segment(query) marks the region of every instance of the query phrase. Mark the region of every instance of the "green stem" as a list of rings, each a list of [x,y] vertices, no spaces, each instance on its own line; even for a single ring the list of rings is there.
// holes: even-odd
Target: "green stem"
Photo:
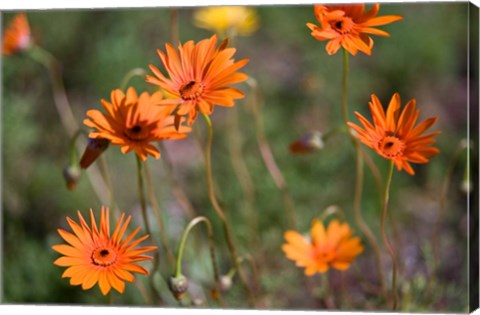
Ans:
[[[384,199],[384,203],[381,216],[381,231],[383,240],[386,247],[392,259],[393,264],[392,277],[393,306],[392,309],[396,311],[398,303],[397,278],[397,261],[394,249],[388,240],[385,228],[385,223],[387,215],[389,196],[389,192],[392,179],[393,176],[394,164],[392,160],[390,163],[388,175],[387,180],[385,187]]]
[[[208,138],[205,153],[207,182],[209,198],[217,215],[221,221],[223,228],[228,248],[234,265],[239,275],[241,281],[247,292],[250,306],[255,306],[255,298],[250,288],[247,283],[246,277],[241,268],[238,254],[234,243],[233,236],[229,223],[225,215],[216,198],[214,190],[214,186],[211,162],[211,154],[213,139],[213,130],[211,120],[207,114],[202,113],[208,128]]]
[[[137,76],[141,77],[145,76],[146,72],[143,68],[134,68],[127,73],[122,80],[120,85],[120,89],[123,90],[127,87],[128,82],[133,78]]]
[[[173,266],[175,259],[173,253],[168,244],[168,239],[165,233],[165,226],[162,218],[161,211],[160,207],[155,195],[153,187],[153,184],[147,160],[144,163],[144,170],[146,178],[147,188],[149,199],[156,216],[157,220],[157,225],[158,223],[160,233],[160,237],[163,248],[167,255],[168,262]]]
[[[213,235],[213,231],[212,226],[209,220],[205,216],[201,216],[195,218],[188,224],[183,233],[181,239],[178,249],[175,272],[175,277],[179,277],[182,273],[181,269],[182,263],[182,259],[186,241],[188,237],[190,232],[193,228],[195,226],[200,223],[205,223],[207,230],[209,242],[209,248],[214,278],[214,282],[216,286],[218,286],[220,279],[218,268],[216,261],[215,249]]]
[[[147,234],[151,236],[154,243],[156,243],[151,232],[149,225],[147,210],[146,201],[144,191],[142,164],[141,159],[135,154],[136,159],[137,163],[138,187],[139,196],[142,216]],[[153,269],[150,275],[149,280],[151,289],[154,296],[159,299],[159,303],[163,303],[163,302],[158,291],[155,287],[154,282],[154,274],[158,268],[158,264],[159,258],[158,251],[155,250],[153,260]]]
[[[377,241],[373,233],[364,220],[361,211],[361,204],[364,176],[364,165],[360,145],[357,139],[349,132],[347,132],[354,146],[356,159],[355,165],[356,173],[355,177],[354,204],[354,214],[356,223],[369,242],[374,252],[380,286],[384,294],[386,299],[389,299],[384,285],[380,249]],[[342,89],[342,114],[345,126],[349,120],[348,113],[348,86],[349,64],[348,51],[343,48],[343,66]],[[371,173],[375,174],[374,169]]]

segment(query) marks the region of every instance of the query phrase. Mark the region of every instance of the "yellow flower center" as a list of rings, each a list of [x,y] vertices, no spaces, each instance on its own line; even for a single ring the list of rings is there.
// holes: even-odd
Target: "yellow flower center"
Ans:
[[[116,253],[112,250],[107,248],[98,248],[93,251],[91,258],[92,259],[92,263],[96,265],[105,267],[115,263],[117,257]]]
[[[200,97],[202,94],[204,90],[204,86],[199,82],[194,81],[190,81],[190,82],[184,85],[180,88],[180,93],[183,100],[194,100]]]
[[[378,147],[380,151],[385,157],[390,158],[394,158],[398,156],[402,155],[405,148],[405,144],[399,138],[391,136],[388,136],[379,141],[378,146]]]
[[[138,124],[132,127],[125,130],[124,135],[129,139],[133,141],[140,141],[146,139],[148,136],[148,130],[142,126]]]
[[[346,17],[342,19],[334,22],[331,24],[334,29],[338,32],[342,34],[346,34],[352,32],[353,28],[354,28],[355,24],[351,18]]]

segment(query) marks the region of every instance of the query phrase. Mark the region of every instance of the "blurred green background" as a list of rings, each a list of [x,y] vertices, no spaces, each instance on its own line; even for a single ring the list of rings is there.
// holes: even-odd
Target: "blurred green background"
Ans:
[[[442,130],[437,145],[441,152],[426,165],[415,166],[416,176],[395,172],[390,197],[391,222],[389,232],[399,255],[402,311],[467,311],[467,196],[461,188],[466,164],[466,151],[462,152],[454,166],[441,224],[438,270],[434,276],[434,290],[427,290],[428,272],[432,266],[431,243],[434,222],[439,209],[442,184],[457,147],[467,135],[468,3],[382,3],[379,15],[397,14],[404,16],[403,20],[380,28],[392,34],[389,38],[373,37],[375,43],[371,57],[361,54],[350,58],[349,104],[351,120],[355,110],[369,117],[368,102],[372,93],[377,94],[385,107],[394,92],[400,92],[403,104],[415,97],[423,119],[432,116],[440,118],[432,130]],[[58,227],[66,228],[65,216],[76,218],[77,209],[85,214],[91,208],[98,212],[101,205],[84,173],[76,191],[67,191],[62,175],[69,156],[69,141],[55,108],[48,73],[44,67],[24,54],[2,59],[2,216],[2,267],[3,303],[106,304],[97,287],[87,291],[69,285],[61,276],[64,269],[52,264],[59,255],[50,246],[63,242],[56,231]],[[324,44],[311,37],[306,22],[316,23],[312,6],[256,6],[261,28],[251,36],[235,38],[236,59],[249,58],[250,62],[243,70],[257,81],[263,100],[261,110],[265,134],[295,204],[298,231],[308,234],[311,221],[330,205],[337,205],[344,211],[346,220],[361,237],[353,217],[354,151],[345,134],[331,136],[322,151],[302,156],[291,154],[288,149],[290,143],[311,129],[326,132],[341,123],[341,92],[342,54],[327,55]],[[258,307],[276,309],[326,309],[321,275],[308,278],[282,253],[283,233],[289,226],[282,197],[263,162],[257,144],[248,96],[232,109],[216,107],[212,117],[214,128],[213,166],[221,203],[231,220],[240,252],[249,253],[261,264],[258,270]],[[65,87],[77,121],[81,124],[88,109],[100,109],[100,99],[107,99],[129,71],[139,67],[147,70],[150,63],[162,68],[156,52],[170,40],[171,9],[167,8],[138,9],[44,10],[26,11],[35,42],[61,61]],[[212,219],[222,274],[231,267],[221,228],[208,199],[202,150],[206,137],[205,123],[199,117],[188,140],[164,142],[163,155],[171,160],[173,175],[198,215],[205,215]],[[362,289],[362,281],[376,283],[374,259],[368,243],[364,239],[365,251],[342,276],[335,270],[330,270],[330,289],[337,310],[382,310],[378,295]],[[193,217],[178,199],[168,179],[168,162],[148,158],[171,247],[176,251],[182,230]],[[138,202],[134,154],[122,155],[118,147],[111,146],[105,154],[111,174],[117,203],[121,210],[134,216],[133,225],[142,225]],[[183,272],[191,281],[191,295],[207,301],[203,306],[215,307],[208,297],[208,284],[211,278],[208,244],[203,228],[198,228],[187,244]],[[238,117],[241,153],[254,184],[255,202],[252,213],[233,167],[230,153],[233,110]],[[367,169],[362,213],[380,242],[380,207],[373,179]],[[211,36],[211,31],[196,28],[192,22],[193,8],[178,8],[180,41],[199,40]],[[128,284],[124,295],[113,294],[116,305],[143,305],[144,301],[134,284]],[[246,308],[245,294],[235,277],[232,289],[224,294],[229,307]],[[178,307],[161,278],[157,277],[157,285],[168,307]],[[129,82],[140,91],[152,91],[156,88],[137,76]],[[388,162],[368,151],[382,173],[387,171]],[[257,220],[260,241],[252,244],[252,224]],[[4,28],[16,12],[3,12],[2,19]],[[390,270],[390,259],[383,247],[385,270]],[[164,278],[173,272],[162,263],[161,272]],[[250,94],[247,84],[238,84],[239,88]],[[147,287],[144,275],[136,278]],[[245,264],[248,275],[254,276]]]

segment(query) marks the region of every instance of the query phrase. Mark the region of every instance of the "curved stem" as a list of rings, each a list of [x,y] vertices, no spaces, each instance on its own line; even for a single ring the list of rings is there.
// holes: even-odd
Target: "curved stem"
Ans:
[[[213,231],[212,226],[209,220],[203,216],[193,218],[187,226],[182,234],[181,240],[178,248],[176,264],[174,276],[178,278],[181,274],[182,276],[181,267],[182,260],[185,244],[189,234],[193,227],[200,223],[205,223],[207,230],[209,242],[209,248],[214,278],[214,282],[216,286],[218,286],[220,279],[218,268],[216,261],[215,249],[213,235]],[[217,289],[218,293],[220,291]]]
[[[76,131],[80,129],[69,103],[66,93],[62,77],[61,64],[51,53],[36,45],[34,45],[28,50],[28,54],[32,59],[41,64],[46,68],[50,77],[51,81],[52,92],[56,109],[60,117],[60,120],[69,137],[72,138]],[[102,204],[108,204],[108,200],[103,196],[106,196],[108,188],[104,180],[100,175],[99,171],[95,165],[91,165],[87,172],[91,184],[94,191]],[[80,153],[84,148],[86,143],[80,143],[80,141],[76,141],[77,145],[77,149]]]
[[[214,190],[214,186],[211,162],[211,153],[213,138],[213,130],[211,121],[208,115],[201,113],[205,119],[208,129],[208,138],[205,153],[207,182],[209,198],[217,215],[221,221],[223,228],[228,248],[234,265],[237,270],[241,281],[247,292],[250,306],[254,306],[255,300],[253,293],[247,283],[246,277],[243,271],[240,267],[239,257],[235,246],[230,226],[224,212],[217,201]]]
[[[385,245],[392,259],[393,264],[392,277],[393,304],[392,310],[396,310],[398,303],[397,280],[397,261],[394,249],[388,240],[388,238],[385,229],[385,223],[387,215],[389,196],[389,191],[393,175],[394,164],[392,160],[390,163],[388,175],[386,184],[385,188],[384,199],[384,203],[381,216],[381,227],[382,237]]]
[[[131,70],[123,77],[123,78],[120,85],[120,89],[123,90],[127,87],[128,82],[133,78],[137,76],[143,77],[144,75],[145,77],[146,71],[142,68],[135,68]]]
[[[144,222],[144,226],[147,234],[152,236],[152,241],[156,243],[151,232],[149,225],[146,202],[145,198],[144,189],[143,178],[142,163],[141,159],[135,153],[136,161],[137,161],[138,189],[140,202],[142,217]],[[155,287],[153,277],[154,279],[154,275],[158,268],[158,264],[159,258],[158,251],[155,251],[153,259],[153,269],[150,275],[149,279],[149,283],[154,296],[160,299],[160,303],[164,303],[163,302],[158,291]]]
[[[356,159],[355,166],[356,172],[355,179],[354,202],[354,214],[356,223],[369,242],[374,251],[379,281],[381,288],[384,293],[386,299],[389,299],[384,285],[380,249],[377,241],[373,233],[364,220],[361,211],[361,204],[364,176],[364,167],[361,148],[357,139],[349,132],[347,132],[354,146]],[[349,120],[348,113],[348,87],[349,61],[347,49],[343,49],[343,65],[342,88],[342,115],[345,126]],[[372,174],[378,174],[374,168]]]

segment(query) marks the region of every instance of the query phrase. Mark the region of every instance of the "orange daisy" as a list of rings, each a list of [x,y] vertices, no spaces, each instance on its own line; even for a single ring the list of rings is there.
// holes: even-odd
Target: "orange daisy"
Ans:
[[[157,159],[160,157],[160,151],[150,142],[169,139],[181,139],[186,137],[185,133],[190,131],[190,127],[180,126],[177,131],[174,126],[173,105],[165,106],[158,106],[154,105],[162,101],[163,97],[161,92],[157,92],[151,95],[145,92],[138,96],[134,88],[130,87],[125,95],[120,89],[112,91],[111,96],[111,103],[105,100],[101,100],[103,106],[107,113],[105,114],[97,110],[89,110],[86,115],[90,118],[84,119],[84,124],[97,130],[90,133],[89,137],[95,139],[104,139],[109,140],[111,144],[121,146],[121,151],[125,154],[133,150],[142,160],[146,160],[147,156],[150,155]]]
[[[166,47],[166,54],[159,50],[157,51],[169,77],[164,76],[154,65],[149,66],[155,76],[147,75],[146,81],[159,86],[172,96],[171,98],[159,102],[159,104],[170,104],[179,105],[175,115],[182,116],[188,114],[188,125],[192,125],[199,112],[210,115],[213,111],[213,105],[225,106],[229,107],[234,106],[234,100],[245,97],[242,91],[228,86],[232,84],[242,82],[248,79],[247,74],[235,72],[245,66],[249,60],[245,59],[235,62],[232,58],[237,49],[227,48],[228,40],[224,40],[217,49],[217,34],[207,39],[202,40],[196,44],[191,40],[182,45],[180,44],[177,51],[167,42]]]
[[[400,172],[403,168],[409,175],[414,175],[414,171],[409,162],[421,164],[428,163],[430,157],[436,155],[440,152],[437,148],[429,146],[435,142],[434,136],[438,135],[441,131],[437,131],[422,135],[427,130],[436,122],[437,117],[431,117],[422,122],[415,127],[420,111],[416,109],[416,99],[410,100],[400,114],[401,99],[399,94],[395,93],[392,97],[386,113],[384,111],[382,105],[376,95],[372,94],[372,100],[369,104],[371,113],[373,118],[373,126],[370,122],[357,112],[355,114],[364,128],[358,126],[350,122],[346,124],[356,131],[356,137],[384,158],[392,160]]]
[[[5,56],[14,54],[21,51],[26,50],[30,46],[31,42],[31,37],[29,24],[25,14],[24,13],[20,13],[15,16],[7,27],[4,32],[2,52]]]
[[[52,248],[64,256],[57,259],[54,264],[63,267],[69,267],[62,273],[62,278],[70,278],[70,285],[81,285],[83,290],[87,290],[91,288],[98,282],[101,291],[104,296],[113,288],[122,294],[125,287],[125,281],[134,282],[134,276],[132,272],[148,275],[148,271],[137,263],[141,261],[151,260],[153,257],[141,255],[157,248],[153,246],[134,248],[150,236],[146,235],[135,240],[133,239],[139,231],[140,226],[123,240],[124,234],[131,219],[122,214],[112,234],[110,234],[109,209],[102,207],[100,218],[100,229],[97,228],[92,208],[90,214],[91,228],[78,211],[79,223],[67,217],[67,221],[74,234],[58,228],[59,235],[69,244],[54,245]]]
[[[373,27],[388,24],[402,19],[403,17],[396,15],[381,16],[377,17],[380,6],[379,4],[374,4],[372,10],[365,12],[365,4],[351,4],[347,5],[314,5],[314,14],[321,26],[310,23],[307,24],[311,31],[311,35],[319,40],[329,40],[326,46],[326,50],[329,55],[335,54],[341,46],[354,56],[359,50],[370,56],[374,42],[368,34],[383,36],[389,36],[389,33]]]
[[[283,244],[282,248],[287,258],[296,262],[296,266],[305,268],[304,275],[311,276],[318,272],[319,273],[325,272],[331,267],[340,270],[344,270],[348,269],[351,263],[359,254],[363,252],[363,248],[358,237],[352,237],[353,232],[347,223],[341,223],[337,220],[332,220],[326,229],[321,221],[317,219],[313,221],[311,229],[311,238],[308,238],[294,231],[290,230],[285,232],[284,237],[287,243]]]

